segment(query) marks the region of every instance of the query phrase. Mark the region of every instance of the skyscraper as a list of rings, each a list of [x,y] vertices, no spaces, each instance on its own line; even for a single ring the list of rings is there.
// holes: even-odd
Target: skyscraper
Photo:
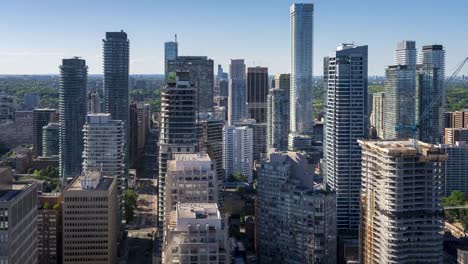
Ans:
[[[406,65],[414,67],[416,66],[417,58],[416,41],[404,40],[397,43],[397,47],[395,53],[394,64],[397,65]]]
[[[275,148],[279,150],[287,150],[289,126],[288,120],[289,112],[288,102],[286,96],[286,91],[278,88],[270,89],[268,96],[267,105],[267,148]]]
[[[359,223],[359,197],[361,182],[361,165],[360,148],[356,140],[366,138],[368,125],[367,107],[368,87],[368,46],[356,46],[348,44],[341,44],[335,53],[326,59],[328,63],[325,68],[327,83],[327,99],[326,128],[325,132],[326,144],[324,153],[327,188],[337,193],[337,226],[339,231],[348,230],[357,230]]]
[[[127,35],[123,30],[119,32],[106,32],[106,38],[103,42],[104,72],[104,108],[105,112],[111,114],[111,118],[114,120],[121,120],[123,123],[126,137],[125,140],[125,153],[128,153],[128,144],[129,112],[129,42]],[[128,164],[128,157],[126,157],[126,164]]]
[[[173,155],[179,153],[195,153],[197,142],[196,129],[197,131],[196,116],[196,86],[190,82],[190,73],[186,71],[182,72],[169,73],[166,79],[166,84],[161,95],[161,118],[159,144],[159,172],[158,183],[159,187],[158,194],[158,216],[159,218],[158,227],[163,228],[165,212],[164,203],[165,205],[165,182],[167,170],[167,161],[173,159]]]
[[[173,41],[166,42],[164,43],[164,47],[165,53],[164,51],[165,59],[165,74],[167,77],[168,72],[168,68],[167,64],[169,60],[176,60],[178,56],[178,48],[177,35],[175,35],[175,40]]]
[[[57,264],[62,263],[61,258],[62,260],[62,208],[63,198],[62,193],[58,192],[53,193],[40,193],[38,196],[39,203],[38,214],[38,223],[37,221],[38,229],[38,264]]]
[[[361,263],[442,263],[443,252],[442,247],[443,243],[442,230],[443,215],[441,201],[443,194],[443,176],[441,172],[441,163],[448,158],[440,148],[421,142],[416,145],[411,140],[387,141],[359,141],[362,148],[362,181],[361,200],[360,257]]]
[[[385,139],[400,139],[413,137],[413,133],[411,128],[415,125],[416,118],[415,115],[416,94],[415,87],[415,69],[407,65],[395,65],[393,66],[389,66],[386,70],[385,90],[384,113],[384,118],[385,122],[384,127],[384,135]]]
[[[378,138],[384,138],[384,111],[385,93],[381,92],[379,93],[373,93],[372,96],[372,108],[371,121],[371,125],[375,127],[377,134]]]
[[[440,145],[440,146],[448,156],[448,159],[442,163],[443,175],[445,176],[444,181],[444,197],[449,196],[452,192],[457,190],[463,192],[466,196],[468,192],[468,129],[464,130],[465,134],[465,138],[462,138],[458,141],[456,141],[449,145]]]
[[[63,59],[61,67],[59,96],[60,105],[59,107],[60,117],[60,172],[65,182],[68,177],[74,177],[81,174],[81,170],[83,146],[83,134],[82,130],[85,122],[87,111],[87,67],[84,60],[77,57],[70,59]]]
[[[119,120],[112,120],[110,114],[104,113],[98,114],[88,114],[83,129],[84,142],[83,161],[83,171],[99,170],[107,176],[119,178],[123,176],[125,167],[124,162],[125,155],[124,150],[124,145],[125,135],[123,122]]]
[[[257,123],[266,123],[267,113],[267,97],[269,88],[268,87],[268,68],[264,67],[248,67],[247,72],[247,103],[249,118],[255,119]]]
[[[291,135],[289,136],[290,148],[294,149],[295,137],[302,135],[310,135],[313,130],[312,99],[312,87],[313,83],[312,79],[313,69],[313,28],[314,4],[294,4],[290,6],[291,40],[291,72],[290,109]]]
[[[248,178],[248,182],[252,182],[253,178],[253,130],[246,126],[239,127],[231,126],[225,126],[223,129],[223,142],[224,146],[223,151],[223,165],[226,177],[225,180],[226,182],[232,174],[239,173]]]
[[[174,60],[168,60],[168,72],[184,71],[188,71],[190,73],[191,83],[193,83],[197,89],[196,92],[196,105],[199,112],[212,112],[214,104],[214,64],[213,60],[205,56],[179,56]]]
[[[58,158],[60,148],[59,139],[60,124],[58,123],[50,123],[48,124],[42,128],[42,156],[46,157],[50,157],[57,156]]]
[[[243,59],[237,59],[235,60],[231,60],[229,76],[229,88],[228,111],[228,123],[231,125],[238,121],[247,117],[247,111],[246,84],[246,67]]]
[[[132,102],[130,105],[130,125],[129,148],[130,162],[131,166],[136,166],[137,161],[142,159],[144,154],[144,148],[146,143],[146,139],[150,129],[150,112],[149,105],[142,102]]]
[[[34,109],[33,112],[33,147],[34,155],[38,156],[42,156],[43,149],[42,149],[43,127],[47,125],[49,122],[53,122],[57,121],[58,117],[56,109]]]

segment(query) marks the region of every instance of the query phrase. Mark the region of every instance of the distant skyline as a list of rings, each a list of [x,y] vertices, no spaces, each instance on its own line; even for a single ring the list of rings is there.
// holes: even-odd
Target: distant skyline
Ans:
[[[102,74],[102,41],[107,31],[126,31],[130,40],[130,74],[164,74],[164,42],[173,40],[176,33],[178,37],[180,55],[202,55],[214,59],[215,66],[220,63],[227,72],[230,59],[244,58],[247,66],[263,66],[269,68],[269,74],[290,72],[290,27],[289,6],[295,1],[279,0],[236,1],[150,0],[128,1],[121,0],[77,1],[43,0],[17,0],[2,2],[0,10],[0,31],[2,38],[0,45],[0,74],[58,74],[61,59],[79,56],[86,60],[90,74]],[[443,44],[447,55],[447,78],[467,54],[468,35],[464,31],[468,1],[445,1],[427,0],[423,2],[402,0],[382,1],[363,0],[359,1],[327,0],[312,1],[296,1],[315,4],[314,39],[314,76],[323,74],[323,57],[328,55],[342,42],[353,42],[357,45],[369,45],[369,75],[384,75],[385,66],[392,64],[397,41],[403,40],[415,40],[419,51],[422,45]],[[468,70],[464,69],[461,74],[468,75]]]

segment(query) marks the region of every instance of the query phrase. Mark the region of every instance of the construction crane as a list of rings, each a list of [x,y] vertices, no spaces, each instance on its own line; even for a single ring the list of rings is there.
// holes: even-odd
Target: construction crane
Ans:
[[[442,88],[439,92],[426,107],[421,114],[414,125],[407,125],[399,124],[395,127],[395,131],[411,131],[413,135],[413,144],[417,144],[416,136],[421,122],[426,119],[427,116],[434,106],[434,105],[438,103],[444,93],[442,89],[444,89],[457,77],[459,73],[468,62],[468,57],[466,57],[457,67],[451,76],[447,79],[445,81]]]

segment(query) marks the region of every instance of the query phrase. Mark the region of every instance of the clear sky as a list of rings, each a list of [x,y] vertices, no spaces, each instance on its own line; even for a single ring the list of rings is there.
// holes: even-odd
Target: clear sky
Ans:
[[[227,68],[230,58],[244,58],[249,66],[268,66],[270,74],[289,72],[290,52],[289,6],[294,1],[286,0],[6,0],[0,2],[0,74],[40,74],[57,73],[62,58],[80,56],[86,59],[90,73],[102,73],[102,39],[107,31],[126,30],[131,42],[131,73],[163,73],[163,42],[173,39],[174,33],[178,35],[179,55],[205,55]],[[468,54],[468,0],[347,0],[315,0],[314,74],[322,75],[323,59],[341,42],[354,42],[359,45],[369,45],[369,75],[383,75],[385,66],[393,63],[393,52],[397,41],[405,39],[417,41],[418,48],[426,44],[444,44],[447,54],[447,76]]]

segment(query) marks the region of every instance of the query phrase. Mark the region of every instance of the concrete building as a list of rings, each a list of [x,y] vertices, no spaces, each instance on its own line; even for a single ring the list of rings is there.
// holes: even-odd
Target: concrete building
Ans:
[[[85,63],[85,60],[76,57],[71,59],[64,59],[60,68],[60,87],[59,91],[60,97],[59,99],[60,103],[59,111],[60,115],[60,134],[59,138],[60,148],[60,173],[65,183],[68,178],[72,178],[81,174],[82,157],[83,149],[83,126],[85,122],[87,111],[87,72],[88,68]]]
[[[453,145],[458,141],[467,141],[468,143],[468,128],[445,128],[444,143],[444,144]]]
[[[37,197],[38,187],[36,182],[25,183],[12,183],[11,168],[5,167],[0,167],[0,238],[1,244],[0,259],[0,263],[17,264],[31,263],[32,264],[38,263],[38,247],[37,238],[38,234],[37,227],[37,203],[38,205]]]
[[[176,60],[178,56],[178,48],[177,35],[175,35],[175,40],[173,41],[165,42],[164,44],[165,68],[165,74],[167,77],[168,73],[168,67],[167,65],[168,61],[172,60]]]
[[[63,193],[63,263],[66,264],[76,263],[111,264],[117,263],[117,237],[119,226],[119,216],[117,194],[117,178],[104,176],[98,171],[85,171],[83,175],[75,178],[65,189]]]
[[[34,109],[33,112],[33,152],[35,156],[42,156],[43,148],[42,144],[43,134],[43,127],[47,125],[48,123],[53,122],[58,122],[58,115],[57,110],[53,109]]]
[[[275,80],[275,84],[274,88],[284,90],[286,99],[287,100],[286,107],[288,114],[285,122],[288,124],[287,130],[289,135],[290,125],[290,93],[291,86],[290,83],[290,74],[276,74],[274,80]]]
[[[159,152],[158,203],[159,227],[163,229],[164,218],[165,182],[167,170],[167,161],[173,159],[173,154],[182,153],[194,153],[197,145],[196,102],[196,88],[194,84],[190,82],[190,72],[177,72],[175,73],[169,73],[166,83],[161,95],[161,106],[159,148]]]
[[[87,97],[88,95],[88,113],[101,113],[104,111],[102,111],[103,109],[101,100],[100,96],[98,92],[88,92]]]
[[[236,59],[231,61],[230,65],[229,80],[229,87],[228,110],[228,124],[231,125],[239,120],[247,118],[247,107],[246,84],[246,67],[243,59]]]
[[[371,122],[371,126],[373,126],[376,130],[378,138],[384,138],[384,122],[385,124],[384,115],[384,111],[385,93],[381,92],[379,93],[373,93],[372,96],[372,112],[370,120]]]
[[[231,263],[228,236],[228,225],[222,217],[217,207],[216,203],[177,203],[177,209],[170,214],[164,237],[163,263],[167,264],[178,263],[192,263],[196,264],[209,263],[227,264]]]
[[[196,89],[196,104],[198,107],[198,112],[212,112],[214,104],[214,64],[213,60],[205,56],[179,56],[174,60],[169,60],[167,64],[169,72],[183,71],[187,71],[190,73],[191,83],[195,85]]]
[[[125,141],[124,125],[121,120],[111,120],[111,114],[105,113],[101,113],[99,114],[88,114],[86,118],[86,122],[83,128],[84,143],[83,160],[83,171],[101,170],[104,175],[120,178],[123,177],[125,169],[125,164],[124,139]]]
[[[259,263],[337,263],[336,252],[337,247],[335,193],[314,188],[313,178],[305,156],[296,152],[275,152],[269,154],[268,158],[262,161],[258,169],[257,222],[257,243]]]
[[[61,193],[40,193],[38,197],[39,202],[38,219],[38,264],[57,264],[62,263],[62,207],[63,197]]]
[[[443,217],[441,202],[443,194],[443,176],[441,172],[441,163],[447,160],[447,156],[441,148],[421,142],[416,143],[410,140],[388,141],[369,141],[359,140],[362,150],[362,180],[361,203],[360,250],[360,263],[442,263],[443,249],[442,225]]]
[[[14,120],[15,113],[17,105],[16,104],[16,100],[14,96],[9,95],[6,93],[2,91],[1,93],[0,91],[0,123],[3,123],[9,121]]]
[[[448,145],[441,144],[440,147],[448,155],[448,159],[442,163],[443,175],[445,176],[444,183],[444,197],[449,196],[453,191],[457,190],[463,192],[468,197],[468,137],[463,141],[457,141],[452,144]]]
[[[218,65],[218,71],[216,76],[215,95],[216,96],[228,97],[229,95],[229,90],[228,92],[229,86],[229,75],[228,73],[223,71],[223,69],[221,65]]]
[[[357,142],[358,139],[366,138],[368,129],[367,103],[368,91],[368,47],[343,44],[337,50],[327,58],[325,66],[327,85],[325,144],[324,154],[325,162],[325,173],[327,189],[336,192],[337,212],[337,221],[338,231],[353,230],[357,231],[359,224],[359,197],[361,182],[361,165],[360,148]]]
[[[285,90],[277,88],[273,89],[270,89],[268,96],[267,105],[267,148],[275,148],[279,150],[287,150],[288,143],[289,125],[289,111],[288,102]]]
[[[16,111],[15,114],[14,126],[15,130],[14,129],[14,134],[16,134],[17,144],[18,145],[28,144],[29,145],[33,143],[33,115],[32,111]]]
[[[255,119],[257,123],[266,123],[267,119],[267,97],[269,89],[268,84],[268,68],[264,67],[247,67],[247,106],[250,119]]]
[[[246,126],[242,126],[238,127],[234,126],[225,126],[223,129],[223,165],[225,172],[225,181],[228,181],[229,177],[234,174],[239,173],[247,177],[249,183],[251,183],[253,179],[253,129]]]
[[[40,98],[39,94],[35,93],[25,93],[23,99],[23,109],[26,110],[32,110],[38,107],[40,102]]]
[[[149,105],[142,102],[132,102],[130,105],[130,139],[129,143],[130,155],[130,163],[132,167],[136,166],[136,162],[143,158],[146,141],[150,128],[150,112]]]
[[[416,106],[415,75],[415,69],[406,65],[397,65],[393,66],[389,66],[386,70],[384,112],[384,118],[385,122],[384,127],[384,139],[401,139],[413,137],[413,133],[411,128],[415,125],[416,117]]]
[[[252,129],[253,135],[253,160],[256,161],[260,161],[262,156],[262,154],[266,153],[267,149],[267,124],[265,123],[258,123],[253,119],[244,119],[239,121],[234,124],[234,125],[238,127],[242,127],[244,126]]]
[[[463,111],[445,112],[444,115],[444,120],[445,118],[444,127],[447,128],[468,128],[468,110],[461,110]]]
[[[218,203],[219,195],[219,185],[214,164],[207,154],[175,154],[174,159],[168,161],[168,167],[166,181],[165,203],[166,217],[170,212],[175,211],[178,203]]]
[[[59,139],[60,124],[58,123],[49,123],[43,127],[42,130],[42,156],[45,157],[58,157],[60,148]]]
[[[414,41],[408,40],[404,40],[397,43],[397,47],[395,52],[394,63],[396,65],[406,65],[414,67],[416,67],[417,59],[417,55],[416,42]]]
[[[295,4],[291,5],[290,10],[291,36],[291,73],[290,80],[291,84],[290,93],[290,119],[291,125],[290,134],[290,150],[295,149],[294,143],[300,140],[303,136],[312,134],[313,130],[312,95],[312,88],[313,82],[312,78],[313,70],[313,52],[314,40],[313,36],[314,14],[314,5],[310,3],[305,4]]]

